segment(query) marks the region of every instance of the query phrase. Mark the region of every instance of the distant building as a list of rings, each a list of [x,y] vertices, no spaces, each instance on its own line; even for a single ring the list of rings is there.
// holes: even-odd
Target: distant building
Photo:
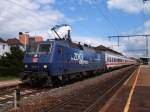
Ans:
[[[30,35],[25,33],[19,32],[19,41],[22,43],[20,44],[27,45],[31,43],[40,42],[44,41],[43,40],[43,37],[41,36],[30,36]]]
[[[140,59],[142,63],[146,65],[150,65],[150,57],[141,57]]]
[[[19,40],[22,45],[25,45],[29,43],[28,41],[29,41],[28,37],[29,39],[29,34],[25,34],[21,32],[19,32]]]
[[[23,51],[25,51],[23,44],[21,44],[21,42],[16,38],[11,38],[13,39],[8,39],[7,42],[8,45],[12,47],[14,47],[12,46],[18,47]]]
[[[42,42],[43,41],[43,37],[41,36],[33,36],[28,39],[29,44],[37,42]]]
[[[0,57],[3,56],[5,56],[5,53],[10,53],[10,47],[7,43],[7,42],[0,38]]]
[[[8,39],[7,41],[8,45],[13,46],[17,46],[22,45],[18,39],[16,38],[11,38],[13,39]]]

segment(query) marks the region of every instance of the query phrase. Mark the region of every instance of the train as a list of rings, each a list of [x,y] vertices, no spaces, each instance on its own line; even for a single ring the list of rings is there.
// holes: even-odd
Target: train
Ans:
[[[58,25],[51,29],[59,38],[49,39],[49,40],[37,43],[33,43],[29,45],[28,44],[27,50],[25,54],[23,62],[24,64],[24,72],[21,76],[21,80],[25,83],[27,83],[31,85],[36,85],[40,84],[45,85],[52,85],[56,83],[54,82],[60,81],[64,82],[69,80],[72,78],[79,76],[85,76],[90,73],[91,74],[95,72],[101,72],[114,68],[126,65],[131,65],[136,63],[136,60],[130,59],[124,56],[111,54],[99,50],[95,47],[85,44],[78,43],[72,42],[70,34],[70,30],[69,29],[67,34],[64,38],[60,38],[60,37],[56,30],[56,29],[67,25],[62,25],[58,26]]]

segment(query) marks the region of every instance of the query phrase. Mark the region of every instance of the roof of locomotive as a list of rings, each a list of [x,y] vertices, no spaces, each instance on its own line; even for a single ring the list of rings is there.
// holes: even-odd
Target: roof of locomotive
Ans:
[[[73,48],[77,48],[81,50],[87,51],[91,51],[96,52],[96,51],[93,46],[90,46],[86,44],[81,44],[80,42],[76,43],[77,42],[72,42],[71,40],[59,39],[51,39],[47,41],[50,42],[54,41],[54,42],[59,44],[60,45],[64,46],[65,47]]]
[[[65,47],[73,48],[77,48],[81,50],[88,51],[99,52],[103,52],[107,51],[117,55],[123,56],[124,55],[116,51],[102,45],[95,47],[92,46],[87,44],[81,44],[81,42],[79,42],[77,43],[70,40],[60,39],[50,39],[47,41],[43,43],[51,42],[55,41],[54,42],[59,44]]]

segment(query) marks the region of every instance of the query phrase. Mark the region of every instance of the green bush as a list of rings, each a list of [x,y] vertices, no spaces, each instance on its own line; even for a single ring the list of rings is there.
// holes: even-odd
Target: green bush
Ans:
[[[6,56],[3,56],[0,60],[0,76],[3,76],[8,75],[6,76],[10,75],[14,75],[17,76],[19,73],[23,71],[23,58],[24,54],[23,51],[20,50],[19,47],[11,47],[11,53],[6,53]]]

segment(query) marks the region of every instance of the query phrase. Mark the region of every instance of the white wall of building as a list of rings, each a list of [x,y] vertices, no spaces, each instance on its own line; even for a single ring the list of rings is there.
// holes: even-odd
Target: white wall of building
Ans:
[[[6,52],[10,53],[10,46],[6,43],[4,43],[0,42],[0,57],[5,55]]]

